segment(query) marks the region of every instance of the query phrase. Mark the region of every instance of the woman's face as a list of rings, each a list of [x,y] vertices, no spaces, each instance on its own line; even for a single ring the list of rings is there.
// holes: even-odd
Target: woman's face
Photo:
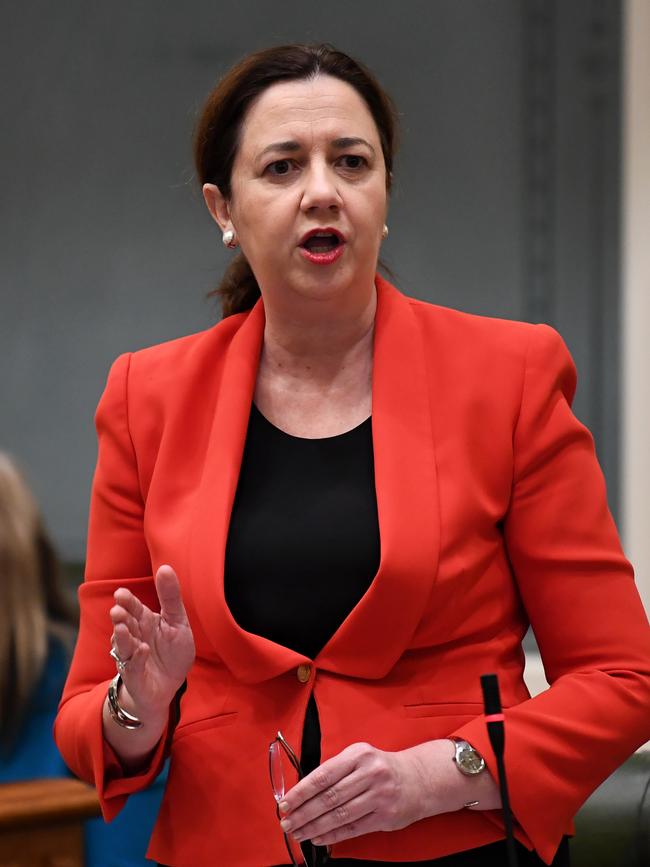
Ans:
[[[232,196],[227,202],[213,184],[203,186],[207,205],[223,231],[232,228],[255,274],[265,298],[282,306],[286,300],[291,308],[298,298],[331,298],[356,291],[365,296],[373,282],[387,209],[386,170],[377,128],[363,99],[352,86],[334,77],[322,75],[314,79],[276,83],[263,92],[251,106],[243,122],[239,147],[232,173]],[[305,242],[305,235],[311,231],[329,229],[339,233],[335,248],[333,237]]]

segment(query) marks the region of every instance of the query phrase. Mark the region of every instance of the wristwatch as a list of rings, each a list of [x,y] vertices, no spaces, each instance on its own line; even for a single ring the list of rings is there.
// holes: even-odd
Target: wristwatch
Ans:
[[[478,751],[473,748],[469,743],[464,740],[457,738],[449,738],[453,741],[455,748],[455,753],[453,760],[461,772],[466,775],[471,776],[481,773],[486,767],[485,761]]]

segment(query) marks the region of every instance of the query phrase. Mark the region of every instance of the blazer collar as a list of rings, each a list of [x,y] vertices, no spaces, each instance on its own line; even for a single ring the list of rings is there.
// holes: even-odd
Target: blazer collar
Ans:
[[[422,335],[410,300],[377,274],[377,305],[373,348],[372,427],[381,552],[379,569],[370,587],[315,660],[316,667],[349,676],[381,679],[392,667],[409,645],[431,591],[437,570],[440,535],[437,479],[428,376]],[[240,681],[254,683],[270,679],[306,661],[303,655],[240,628],[229,611],[224,594],[224,562],[228,528],[237,485],[261,351],[265,320],[261,298],[236,332],[226,352],[202,479],[197,493],[190,552],[188,587],[205,637],[216,654]]]

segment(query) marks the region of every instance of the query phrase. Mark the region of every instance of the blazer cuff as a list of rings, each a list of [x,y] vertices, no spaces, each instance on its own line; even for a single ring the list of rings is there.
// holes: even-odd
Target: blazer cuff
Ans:
[[[530,850],[534,849],[546,864],[551,864],[564,835],[573,833],[573,823],[555,825],[548,815],[533,815],[526,812],[525,802],[520,803],[510,777],[508,775],[509,794],[513,823],[513,831],[515,838]],[[452,733],[452,737],[457,737],[467,741],[484,757],[487,770],[498,784],[498,774],[496,757],[491,745],[484,716],[480,716],[464,725]],[[505,837],[505,826],[502,810],[483,811],[485,818],[500,829]],[[508,740],[506,732],[505,758],[506,774],[508,774]]]
[[[110,822],[124,806],[129,795],[149,787],[160,773],[170,752],[173,735],[180,716],[180,699],[187,686],[186,681],[177,692],[170,706],[168,721],[159,741],[153,749],[145,767],[136,774],[127,774],[114,750],[104,737],[103,728],[103,708],[110,681],[102,681],[85,694],[71,699],[62,710],[62,715],[66,712],[79,715],[77,722],[78,730],[87,732],[84,747],[90,764],[79,755],[72,768],[75,773],[95,785],[104,820]]]

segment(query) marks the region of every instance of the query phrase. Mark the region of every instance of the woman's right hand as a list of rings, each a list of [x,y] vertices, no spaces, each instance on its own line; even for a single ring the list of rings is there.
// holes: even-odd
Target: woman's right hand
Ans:
[[[155,575],[155,585],[160,605],[160,613],[153,612],[126,588],[118,588],[114,594],[115,604],[110,611],[114,634],[114,646],[119,657],[127,663],[122,674],[122,682],[130,700],[119,703],[142,720],[167,717],[170,704],[186,677],[195,657],[194,639],[181,596],[179,580],[171,566],[162,565]]]

